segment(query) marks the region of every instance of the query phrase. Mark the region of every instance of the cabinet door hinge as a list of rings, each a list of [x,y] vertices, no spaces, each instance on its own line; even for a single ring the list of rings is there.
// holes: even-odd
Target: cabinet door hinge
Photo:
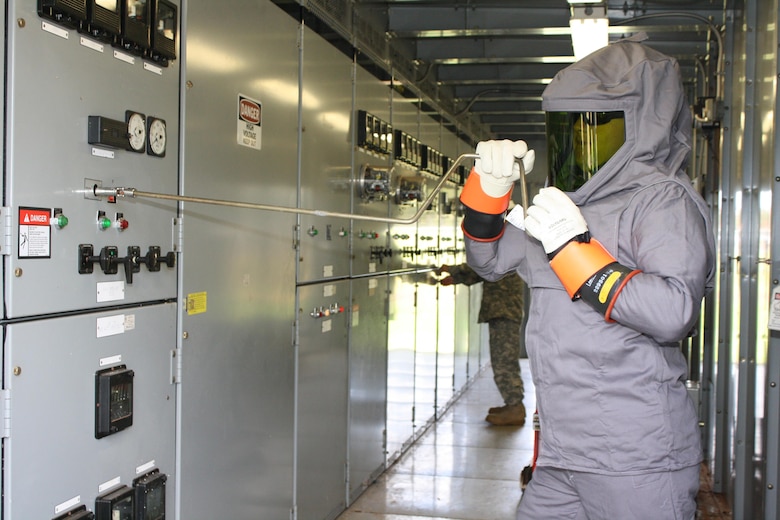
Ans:
[[[178,217],[172,219],[173,248],[175,252],[179,253],[183,251],[183,217]]]
[[[0,255],[6,256],[12,254],[11,246],[12,240],[12,228],[11,207],[0,207],[0,226],[2,226],[2,237],[0,237]]]
[[[174,349],[170,351],[171,353],[171,384],[180,384],[182,379],[182,360],[181,349]]]
[[[1,438],[10,438],[11,424],[10,415],[11,417],[11,405],[10,390],[0,390],[0,399],[2,402],[2,430],[0,433]]]

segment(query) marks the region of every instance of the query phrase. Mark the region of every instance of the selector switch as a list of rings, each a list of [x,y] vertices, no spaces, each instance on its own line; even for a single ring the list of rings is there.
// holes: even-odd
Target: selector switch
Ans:
[[[128,246],[127,251],[127,255],[124,260],[124,264],[126,281],[129,285],[133,283],[133,274],[140,272],[140,264],[135,261],[140,255],[140,246]]]
[[[79,274],[92,274],[94,269],[93,264],[98,263],[104,274],[116,274],[118,271],[118,264],[121,260],[118,256],[118,250],[116,246],[106,246],[102,248],[99,255],[94,255],[94,249],[92,244],[79,244]]]
[[[393,253],[392,249],[384,247],[378,246],[371,246],[370,251],[370,258],[378,260],[381,265],[384,258],[388,257],[392,257]]]
[[[126,281],[129,285],[133,283],[133,274],[139,272],[141,263],[145,264],[150,272],[160,271],[162,263],[171,268],[175,267],[176,255],[172,251],[162,256],[160,246],[150,246],[146,254],[141,257],[139,246],[128,246],[126,257],[119,257],[117,246],[104,246],[101,250],[99,255],[94,255],[94,248],[92,244],[80,244],[78,254],[78,274],[90,274],[94,272],[94,263],[98,264],[105,275],[117,274],[120,263],[124,266]]]
[[[170,252],[163,256],[161,254],[161,250],[159,246],[150,246],[147,252],[147,254],[143,257],[138,256],[137,261],[145,264],[150,272],[155,272],[160,271],[161,265],[159,264],[164,263],[171,268],[175,266],[175,252]]]

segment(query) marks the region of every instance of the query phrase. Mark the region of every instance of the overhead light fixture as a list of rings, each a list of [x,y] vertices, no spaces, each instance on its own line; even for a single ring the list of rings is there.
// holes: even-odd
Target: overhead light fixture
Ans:
[[[606,6],[603,2],[586,2],[569,0],[571,8],[570,28],[575,59],[580,59],[608,44],[608,37],[609,25]]]

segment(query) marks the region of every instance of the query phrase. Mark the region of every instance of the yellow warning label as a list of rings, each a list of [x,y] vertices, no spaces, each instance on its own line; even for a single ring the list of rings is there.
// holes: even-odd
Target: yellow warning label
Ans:
[[[186,304],[187,314],[190,315],[205,313],[207,310],[207,292],[200,292],[198,293],[194,293],[187,295]]]

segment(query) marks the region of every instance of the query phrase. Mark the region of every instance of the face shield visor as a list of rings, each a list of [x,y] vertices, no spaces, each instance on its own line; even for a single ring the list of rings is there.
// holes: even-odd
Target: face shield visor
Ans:
[[[625,116],[623,111],[609,111],[607,112],[546,112],[546,123],[550,184],[564,191],[575,191],[594,175],[617,151],[625,143]]]

